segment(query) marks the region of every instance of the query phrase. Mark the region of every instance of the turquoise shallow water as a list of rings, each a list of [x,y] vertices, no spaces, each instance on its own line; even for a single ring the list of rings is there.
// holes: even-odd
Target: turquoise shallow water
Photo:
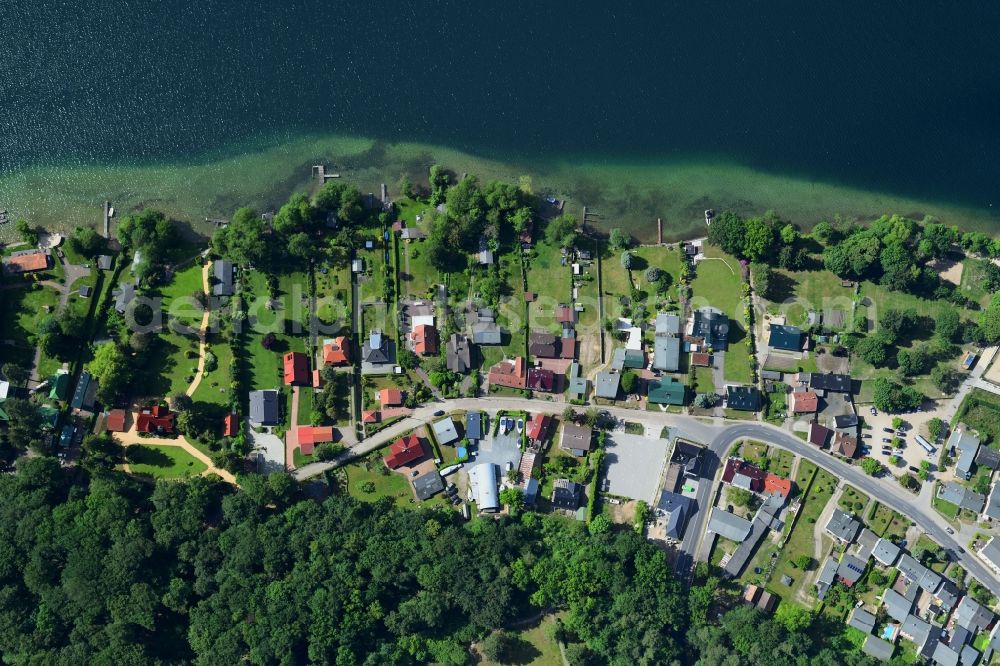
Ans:
[[[1000,5],[959,6],[943,3],[757,3],[687,2],[539,4],[438,2],[364,3],[94,0],[86,3],[9,0],[0,4],[0,21],[6,35],[0,65],[0,174],[16,173],[31,165],[132,165],[196,161],[302,135],[336,134],[431,143],[527,165],[567,161],[657,163],[701,158],[745,165],[755,170],[962,205],[992,217],[1000,171],[995,155],[1000,154]]]

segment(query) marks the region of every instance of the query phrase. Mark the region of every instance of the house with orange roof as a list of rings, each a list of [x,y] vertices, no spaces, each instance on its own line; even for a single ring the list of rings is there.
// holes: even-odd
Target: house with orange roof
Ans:
[[[235,412],[231,412],[224,417],[223,437],[233,437],[237,435],[239,430],[238,416]]]
[[[175,414],[166,406],[157,405],[152,407],[143,409],[138,413],[136,420],[136,430],[140,433],[144,433],[169,434],[174,432]]]
[[[814,391],[801,391],[797,392],[792,392],[789,396],[788,402],[789,410],[793,413],[815,413],[818,408],[818,394]]]
[[[335,431],[333,426],[298,426],[296,433],[301,453],[305,455],[311,455],[315,450],[315,446],[319,444],[333,442],[335,438]]]
[[[17,274],[34,272],[44,270],[49,267],[50,256],[47,252],[40,250],[25,251],[17,252],[8,257],[4,258],[3,262],[6,272],[10,274]]]
[[[325,340],[323,347],[323,360],[326,365],[342,366],[350,364],[349,347],[349,342],[347,336],[340,336],[335,338]]]
[[[287,385],[311,385],[311,381],[308,358],[303,352],[287,352],[283,357],[283,367],[284,383]]]
[[[377,395],[382,408],[402,406],[403,402],[402,391],[396,388],[386,388],[379,391]]]
[[[362,412],[362,423],[367,424],[372,424],[380,422],[380,412],[377,410],[366,410]]]
[[[525,359],[519,356],[513,359],[504,359],[491,367],[488,376],[488,381],[491,386],[500,386],[511,388],[522,389],[526,387],[527,379],[527,364]]]
[[[314,368],[312,372],[312,384],[313,388],[318,389],[322,388],[323,384],[323,380],[321,374],[320,368]]]
[[[771,473],[768,473],[764,480],[764,494],[769,495],[778,495],[787,500],[791,492],[792,487],[792,483],[790,479],[784,478]]]
[[[420,355],[435,355],[438,353],[439,343],[438,332],[434,326],[425,324],[421,324],[414,327],[409,336],[413,346],[414,352]]]

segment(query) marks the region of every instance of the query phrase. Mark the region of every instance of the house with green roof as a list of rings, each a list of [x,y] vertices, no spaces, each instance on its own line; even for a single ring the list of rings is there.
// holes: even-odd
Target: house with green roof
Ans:
[[[624,354],[624,368],[631,369],[640,369],[645,367],[645,355],[641,350],[627,349]]]
[[[647,387],[647,401],[654,404],[683,405],[685,403],[686,391],[686,386],[674,378],[666,378],[662,379],[655,379],[648,382]]]
[[[68,372],[60,371],[50,378],[51,388],[49,394],[49,399],[64,401],[68,398],[71,378]]]

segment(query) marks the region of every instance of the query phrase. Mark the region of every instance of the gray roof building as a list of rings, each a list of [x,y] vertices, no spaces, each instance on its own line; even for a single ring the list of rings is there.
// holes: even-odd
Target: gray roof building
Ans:
[[[956,625],[965,627],[974,632],[983,630],[991,624],[994,618],[994,613],[977,602],[968,595],[965,595],[959,603],[955,611],[954,616]]]
[[[889,540],[881,537],[876,544],[872,552],[873,557],[881,564],[885,566],[892,566],[898,557],[900,552],[900,548]]]
[[[845,543],[851,543],[855,538],[860,528],[860,523],[852,516],[836,508],[825,527],[826,532],[835,538]]]
[[[99,270],[110,270],[112,265],[112,257],[108,255],[99,255],[97,258],[97,265]]]
[[[362,346],[361,354],[362,368],[362,374],[371,374],[390,371],[394,359],[393,344],[379,329],[372,329]]]
[[[948,446],[959,452],[955,470],[956,475],[964,479],[970,478],[977,453],[980,446],[980,439],[968,429],[963,422],[956,426],[948,440]]]
[[[974,666],[977,662],[980,656],[980,652],[978,651],[970,645],[964,645],[961,650],[960,655],[960,662],[961,666]]]
[[[435,469],[413,479],[412,483],[417,498],[422,501],[426,500],[444,489],[444,482],[439,472]]]
[[[932,658],[934,662],[937,666],[959,666],[959,653],[955,651],[949,646],[939,640],[935,647]]]
[[[997,488],[1000,483],[994,482],[989,493],[983,513],[991,519],[996,519],[1000,518],[1000,492],[997,492]]]
[[[214,261],[213,268],[214,277],[216,281],[212,289],[215,296],[229,296],[234,294],[233,276],[234,268],[232,262],[222,259]]]
[[[995,537],[991,537],[984,546],[980,549],[979,554],[991,567],[995,571],[1000,572],[1000,541]]]
[[[655,323],[655,335],[679,336],[681,332],[681,323],[678,315],[669,313],[661,313],[656,316]]]
[[[680,338],[672,336],[657,335],[654,340],[654,357],[653,366],[655,369],[669,372],[675,372],[679,369],[680,353]]]
[[[591,449],[592,433],[592,429],[587,426],[582,426],[570,423],[563,423],[560,443],[560,447],[571,452],[575,455],[583,455]]]
[[[857,629],[869,635],[874,630],[876,619],[874,615],[862,608],[854,608],[848,621],[848,625]]]
[[[906,617],[900,629],[901,634],[908,639],[914,642],[918,647],[922,647],[926,643],[931,631],[931,625],[917,617],[911,614]]]
[[[472,325],[473,343],[481,345],[500,345],[502,342],[502,335],[500,325],[493,321],[480,321]]]
[[[98,381],[85,369],[81,374],[77,383],[72,397],[70,403],[71,408],[76,410],[93,412],[95,408],[96,398],[96,393],[98,386]]]
[[[762,504],[752,522],[750,532],[731,556],[724,568],[724,575],[734,578],[739,576],[750,559],[754,551],[771,527],[775,519],[775,514],[780,510],[781,504],[775,501],[776,496],[772,496]],[[774,529],[781,529],[776,525]]]
[[[668,538],[679,539],[683,536],[686,522],[694,503],[692,499],[676,493],[667,491],[662,491],[656,507],[657,512],[665,518],[665,533]]]
[[[473,493],[479,512],[495,513],[500,510],[497,470],[497,465],[490,463],[482,463],[475,466],[470,470],[469,475]]]
[[[113,292],[115,298],[115,302],[114,306],[116,311],[121,314],[125,313],[129,305],[136,298],[136,285],[133,283],[121,283],[118,289]]]
[[[978,513],[982,511],[986,500],[985,496],[979,494],[964,486],[953,482],[943,484],[938,493],[938,497],[943,500],[972,511]]]
[[[987,467],[994,470],[1000,469],[1000,451],[985,445],[981,445],[978,449],[975,459],[975,464]]]
[[[433,423],[432,427],[436,438],[439,444],[449,444],[458,440],[458,435],[455,424],[453,419],[450,416]]]
[[[867,655],[884,662],[890,660],[894,652],[894,645],[873,635],[869,635],[866,639],[862,647],[862,651]]]
[[[822,601],[825,597],[826,593],[836,580],[836,574],[839,563],[834,559],[828,557],[816,580],[817,596]]]
[[[694,314],[692,336],[703,338],[705,347],[709,347],[716,351],[725,351],[728,346],[729,320],[727,315],[717,308],[705,307],[697,309]]]
[[[557,508],[571,510],[577,509],[580,505],[580,501],[582,494],[582,485],[566,479],[556,479],[553,484],[551,499],[552,507]]]
[[[941,585],[934,594],[936,601],[941,608],[946,611],[953,609],[961,596],[961,592],[954,583],[947,579],[944,579]]]
[[[873,532],[868,529],[863,527],[857,537],[857,556],[861,559],[867,561],[871,556],[875,546],[880,538]]]
[[[845,554],[842,558],[837,570],[837,576],[845,585],[852,586],[861,578],[864,573],[867,562],[849,554]]]
[[[939,575],[922,565],[908,554],[905,553],[901,555],[896,566],[904,577],[909,581],[930,592],[935,592],[940,585],[942,579]]]
[[[465,427],[466,433],[466,438],[473,442],[483,438],[483,412],[473,410],[466,413]]]
[[[471,366],[471,349],[468,338],[460,334],[454,333],[449,337],[446,347],[446,362],[448,370],[454,372],[461,374],[467,373]]]
[[[711,512],[707,530],[735,542],[740,543],[749,535],[752,525],[751,521],[742,518],[714,506]]]
[[[887,613],[890,617],[898,622],[904,622],[909,615],[913,605],[912,600],[908,599],[891,588],[887,588],[883,593],[882,601],[886,608]]]
[[[611,400],[615,400],[617,398],[621,374],[613,370],[606,370],[597,374],[595,382],[595,395],[600,398]]]
[[[257,426],[266,425],[277,425],[279,421],[278,390],[272,389],[251,391],[249,395],[249,419],[252,424]]]

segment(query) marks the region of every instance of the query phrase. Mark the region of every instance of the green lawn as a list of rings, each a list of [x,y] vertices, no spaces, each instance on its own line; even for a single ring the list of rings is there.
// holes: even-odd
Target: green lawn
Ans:
[[[767,444],[754,440],[746,440],[743,445],[741,451],[741,455],[744,459],[752,461],[758,460],[766,456],[768,448]]]
[[[383,243],[380,239],[373,250],[362,250],[357,252],[357,256],[365,260],[365,277],[360,284],[360,294],[362,302],[384,302],[384,287],[385,265]]]
[[[876,534],[883,537],[898,536],[901,540],[904,536],[909,523],[901,514],[877,502],[867,522],[869,528]]]
[[[391,472],[385,474],[388,470],[381,468],[382,464],[381,459],[370,463],[371,469],[365,469],[365,462],[353,463],[342,468],[347,476],[347,485],[349,494],[359,500],[369,502],[373,502],[383,497],[391,497],[397,506],[404,507],[413,507],[416,502],[409,484],[402,474]],[[372,492],[366,492],[368,482],[374,485]],[[423,502],[421,506],[426,506],[430,502]]]
[[[508,661],[503,663],[525,666],[562,666],[563,662],[558,644],[548,637],[551,631],[551,626],[556,624],[559,616],[555,615],[547,615],[531,627],[510,632],[515,638],[515,643]],[[479,663],[483,666],[497,666],[497,663],[483,657]]]
[[[561,332],[561,325],[555,321],[555,309],[558,304],[571,304],[572,272],[570,265],[563,265],[560,249],[541,242],[533,250],[533,256],[529,259],[528,278],[528,289],[538,294],[538,298],[530,307],[531,326],[533,330],[547,330],[554,333]]]
[[[792,271],[776,269],[772,284],[772,304],[768,309],[771,313],[783,312],[791,325],[802,325],[807,323],[806,315],[811,309],[828,314],[835,309],[845,312],[845,325],[849,328],[851,324],[852,309],[855,297],[853,288],[842,287],[840,278],[827,270],[809,271]],[[793,299],[794,303],[784,304]]]
[[[299,391],[299,397],[297,419],[297,425],[312,425],[311,418],[313,403],[313,389],[306,387],[302,387]]]
[[[350,330],[352,300],[351,293],[350,267],[347,252],[342,248],[334,248],[327,254],[327,260],[318,267],[315,278],[316,282],[317,315],[321,323],[327,326],[332,326],[336,323],[344,329]]]
[[[794,460],[794,456],[791,452],[780,449],[775,449],[770,454],[771,463],[770,467],[770,471],[779,476],[787,478],[790,474]]]
[[[234,362],[232,348],[222,340],[220,335],[210,337],[208,350],[217,357],[217,366],[214,371],[204,373],[201,381],[193,396],[194,401],[201,401],[221,405],[229,404],[231,398],[230,391],[230,368]]]
[[[711,393],[716,391],[713,378],[713,369],[706,367],[695,367],[695,381],[696,387],[694,387],[697,393]]]
[[[868,496],[849,485],[846,485],[838,501],[838,505],[842,511],[849,512],[858,513],[864,509],[869,500]],[[863,507],[859,509],[856,505],[860,503]]]
[[[298,334],[290,334],[291,324],[286,320],[286,316],[293,317],[302,322],[307,316],[308,308],[294,306],[285,294],[291,294],[292,276],[284,276],[279,281],[279,290],[284,301],[289,309],[272,311],[266,308],[268,293],[265,275],[257,270],[246,274],[244,285],[249,306],[251,328],[247,338],[247,351],[249,364],[251,385],[254,389],[274,388],[283,384],[281,355],[288,351],[305,351],[307,328]],[[266,333],[274,333],[276,340],[271,350],[264,348],[262,341]]]
[[[745,343],[746,337],[741,321],[731,320],[730,325],[730,336],[727,350],[724,354],[723,372],[725,380],[743,384],[748,384],[752,382],[749,351]]]
[[[696,276],[692,284],[692,308],[710,306],[720,309],[733,320],[743,322],[742,289],[742,282],[739,263],[736,259],[711,246],[706,246],[706,254],[709,258],[698,263],[696,270]]]
[[[157,479],[176,479],[196,476],[202,473],[207,469],[206,465],[192,456],[180,447],[146,444],[127,446],[126,454],[129,465],[133,474],[150,476]]]
[[[620,307],[617,299],[622,296],[629,296],[632,289],[629,274],[621,265],[621,252],[612,252],[605,242],[599,245],[601,253],[601,279],[605,304],[606,317],[615,317],[620,315]]]
[[[0,312],[4,322],[2,339],[14,341],[13,345],[0,345],[0,361],[5,362],[13,362],[28,368],[32,360],[32,351],[36,344],[36,335],[42,320],[51,315],[55,315],[58,308],[59,294],[53,289],[39,285],[0,291]]]

